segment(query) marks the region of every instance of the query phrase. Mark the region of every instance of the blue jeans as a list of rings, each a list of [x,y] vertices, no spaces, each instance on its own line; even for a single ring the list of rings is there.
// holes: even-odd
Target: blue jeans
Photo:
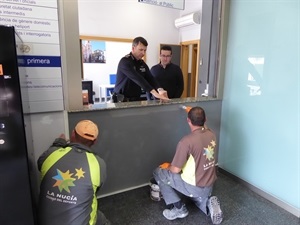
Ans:
[[[183,181],[180,174],[173,173],[166,169],[162,169],[158,167],[154,170],[153,175],[159,187],[164,200],[167,205],[175,203],[181,200],[176,191],[181,193],[186,196],[191,198],[199,209],[207,215],[208,215],[207,208],[207,203],[208,199],[212,192],[212,186],[206,187],[200,187],[189,184]]]

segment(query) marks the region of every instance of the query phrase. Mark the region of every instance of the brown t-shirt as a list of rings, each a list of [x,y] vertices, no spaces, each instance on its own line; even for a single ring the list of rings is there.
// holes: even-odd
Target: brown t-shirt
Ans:
[[[195,130],[181,139],[177,146],[176,152],[172,162],[172,165],[182,169],[182,173],[181,176],[184,181],[192,185],[203,187],[212,186],[216,179],[216,167],[215,169],[217,151],[216,153],[216,138],[213,132],[209,129],[200,128]]]

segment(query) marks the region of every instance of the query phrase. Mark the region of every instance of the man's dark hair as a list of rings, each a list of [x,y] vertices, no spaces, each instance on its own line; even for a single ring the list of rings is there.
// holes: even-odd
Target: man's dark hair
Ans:
[[[172,54],[172,50],[171,46],[167,45],[163,45],[160,50],[160,51],[164,50],[169,51],[171,51],[171,55]]]
[[[192,125],[197,126],[204,126],[205,120],[206,122],[206,117],[204,109],[200,107],[193,107],[188,113],[188,117],[190,120],[192,124]]]
[[[96,141],[86,139],[82,137],[75,131],[75,137],[76,141],[86,146],[90,147],[95,144],[93,143]]]
[[[146,39],[142,37],[138,37],[134,38],[134,39],[132,43],[132,45],[133,47],[139,45],[137,44],[141,43],[145,46],[148,46],[148,43]]]

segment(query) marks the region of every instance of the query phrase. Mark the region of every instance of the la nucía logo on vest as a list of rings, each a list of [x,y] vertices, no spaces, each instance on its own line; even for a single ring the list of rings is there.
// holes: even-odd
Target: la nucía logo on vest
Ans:
[[[77,202],[77,197],[71,194],[70,186],[71,187],[77,186],[73,183],[77,180],[84,178],[84,173],[86,172],[81,169],[83,168],[77,169],[75,168],[76,173],[70,173],[69,169],[65,172],[63,172],[58,169],[56,169],[57,173],[58,174],[53,177],[52,178],[56,181],[53,186],[53,187],[57,187],[59,191],[59,193],[53,191],[49,191],[48,189],[46,197],[52,201],[56,201],[69,204],[76,204]],[[68,193],[63,193],[66,192]]]

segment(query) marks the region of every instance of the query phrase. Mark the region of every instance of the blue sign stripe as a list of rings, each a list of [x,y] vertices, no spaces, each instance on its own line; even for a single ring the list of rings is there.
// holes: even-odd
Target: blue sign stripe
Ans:
[[[61,67],[61,57],[59,56],[18,56],[18,60],[19,66],[30,67]]]

